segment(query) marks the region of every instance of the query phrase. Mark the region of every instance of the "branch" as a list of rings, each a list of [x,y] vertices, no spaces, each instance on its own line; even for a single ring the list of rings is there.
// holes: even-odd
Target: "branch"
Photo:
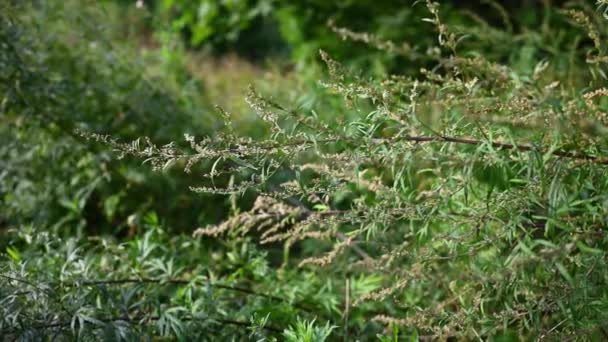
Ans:
[[[157,321],[162,318],[159,316],[148,316],[142,315],[133,317],[125,316],[106,318],[96,318],[99,322],[108,323],[122,321],[131,323],[145,320],[152,321]],[[215,318],[202,318],[198,319],[194,317],[185,317],[180,319],[185,321],[206,320],[213,320],[223,324],[227,324],[236,325],[244,327],[253,327],[254,325],[248,322],[238,321],[229,319]],[[70,327],[73,321],[54,321],[56,322],[51,322],[36,324],[32,324],[30,328],[37,329],[48,329]],[[280,333],[283,331],[278,328],[270,326],[264,326],[261,328],[274,333]],[[19,330],[13,329],[11,330],[6,330],[5,333],[9,334],[13,334]]]
[[[380,138],[371,139],[376,143],[391,143],[397,141],[408,141],[420,143],[431,143],[436,142],[453,143],[471,145],[480,145],[485,143],[484,141],[477,139],[465,137],[427,136],[405,136],[401,137],[384,139]],[[603,158],[586,154],[569,151],[558,150],[550,153],[558,157],[590,161],[595,163],[608,165],[608,158]],[[515,144],[500,142],[492,142],[491,145],[495,148],[501,150],[533,151],[538,149],[533,146],[526,144]],[[346,138],[336,138],[334,139],[323,139],[315,141],[310,140],[304,141],[291,142],[285,145],[291,146],[304,144],[325,143],[329,143],[343,141],[358,142],[354,140]],[[540,150],[543,154],[547,151]]]
[[[131,283],[142,284],[160,284],[164,283],[182,285],[188,284],[192,281],[177,279],[169,279],[169,280],[145,278],[127,278],[123,279],[93,280],[76,281],[72,283],[59,283],[55,286],[75,287],[80,286],[118,285]],[[219,284],[208,282],[210,286],[227,290],[244,293],[250,295],[266,298],[274,301],[286,303],[306,312],[310,313],[314,313],[312,309],[301,304],[295,303],[290,303],[284,298],[255,291],[251,289],[241,287]]]
[[[467,137],[428,136],[403,136],[392,138],[375,138],[369,139],[374,143],[380,144],[385,143],[393,143],[399,141],[409,141],[419,143],[453,143],[471,145],[482,145],[486,141]],[[258,145],[255,147],[265,150],[269,150],[287,146],[295,146],[334,143],[342,141],[353,143],[360,143],[361,139],[354,139],[342,137],[328,138],[314,140],[296,140],[278,144],[262,145]],[[608,165],[608,158],[605,158],[572,151],[557,150],[550,153],[556,157],[590,161],[594,163]],[[527,144],[516,144],[500,142],[491,142],[490,144],[495,148],[501,150],[515,150],[524,152],[537,150],[542,153],[548,152],[544,150],[539,150],[534,146]],[[239,149],[228,149],[221,152],[228,153],[232,153],[239,152]]]
[[[17,278],[3,274],[0,273],[0,277],[4,278],[10,281],[13,281],[28,285],[32,287],[38,291],[50,296],[52,295],[51,291],[47,289],[44,289],[33,283],[25,279],[19,278]]]
[[[295,197],[292,196],[285,199],[286,202],[293,206],[300,208],[303,212],[303,216],[308,216],[313,214],[324,215],[338,215],[344,213],[344,211],[336,210],[324,211],[318,212],[312,211],[301,201]],[[368,261],[373,260],[363,249],[356,245],[349,246],[362,258]],[[344,233],[337,231],[336,235],[339,240],[344,241],[348,238],[346,236]],[[279,191],[278,187],[270,183],[269,187],[271,191]]]
[[[469,138],[447,137],[443,136],[439,137],[415,136],[407,136],[400,140],[419,142],[447,142],[474,145],[481,145],[485,141]],[[551,154],[559,157],[591,161],[600,164],[604,164],[608,165],[608,158],[602,158],[595,156],[569,151],[552,151]],[[516,144],[497,142],[492,142],[491,145],[500,150],[507,150],[530,151],[537,150],[534,146],[523,144]],[[540,152],[545,152],[541,150]]]

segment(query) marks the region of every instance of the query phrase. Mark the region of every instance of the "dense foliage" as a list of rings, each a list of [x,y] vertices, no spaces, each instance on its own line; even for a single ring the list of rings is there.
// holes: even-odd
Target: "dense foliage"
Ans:
[[[608,174],[608,107],[605,69],[608,2],[531,5],[523,17],[491,0],[471,9],[439,4],[430,0],[396,8],[391,1],[349,1],[339,8],[329,2],[215,1],[94,4],[73,3],[0,4],[0,121],[0,334],[8,339],[133,340],[157,336],[181,340],[278,340],[299,341],[348,340],[600,340],[608,337]],[[297,62],[311,67],[311,50],[326,69],[321,76],[310,70],[249,86],[244,100],[251,109],[236,114],[213,102],[239,109],[227,95],[205,89],[205,82],[194,77],[196,60],[173,33],[176,28],[188,46],[238,40],[261,16],[277,22],[284,41]],[[153,27],[170,17],[171,27],[146,34],[113,18],[127,8],[126,20]],[[132,48],[142,35],[151,34],[158,45],[142,53]],[[416,21],[398,36],[400,24]],[[309,84],[311,75],[320,78],[318,86]],[[366,25],[360,13],[374,14]],[[372,73],[357,68],[374,66]]]

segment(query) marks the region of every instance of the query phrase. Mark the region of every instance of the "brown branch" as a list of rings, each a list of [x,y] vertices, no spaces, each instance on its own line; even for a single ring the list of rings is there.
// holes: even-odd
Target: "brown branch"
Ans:
[[[122,321],[131,323],[144,320],[153,321],[157,321],[162,317],[158,316],[137,316],[133,317],[125,316],[106,318],[96,318],[99,322],[108,323]],[[204,320],[213,320],[223,324],[227,324],[236,325],[244,327],[253,327],[252,323],[228,319],[216,318],[202,318],[198,319],[193,317],[185,317],[180,319],[185,321]],[[70,327],[72,323],[71,321],[60,321],[36,324],[32,324],[30,328],[37,329],[48,329]],[[264,326],[261,328],[274,333],[280,333],[283,331],[278,328],[270,326]],[[8,334],[14,334],[20,330],[15,329],[7,330],[4,332]]]
[[[472,145],[481,145],[485,141],[469,138],[447,137],[443,136],[439,137],[415,136],[406,136],[402,140],[418,142],[447,142]],[[552,151],[551,154],[559,157],[592,161],[599,164],[608,164],[608,159],[590,155],[568,151],[561,151]],[[491,144],[495,149],[503,150],[532,151],[536,149],[534,146],[523,144],[516,144],[497,142],[492,142]]]
[[[371,142],[379,144],[386,143],[392,143],[400,141],[407,141],[419,143],[452,143],[478,146],[486,143],[485,141],[467,137],[428,136],[402,136],[393,138],[371,138]],[[353,143],[359,143],[362,141],[343,137],[338,137],[334,138],[327,138],[316,140],[299,140],[267,145],[258,145],[255,147],[265,150],[270,150],[288,146],[310,145],[319,144],[337,143],[341,141]],[[604,157],[600,157],[572,151],[559,150],[555,151],[551,151],[551,154],[558,157],[565,158],[590,161],[594,163],[608,165],[608,158]],[[523,152],[536,150],[542,153],[546,153],[548,151],[538,149],[534,146],[527,144],[516,144],[501,142],[491,142],[490,145],[499,150],[515,150]],[[225,153],[237,153],[241,150],[235,148],[231,148],[221,151]]]
[[[0,273],[0,277],[4,278],[10,281],[13,281],[28,285],[32,287],[36,290],[40,292],[45,294],[48,298],[57,302],[63,311],[67,313],[68,315],[72,315],[71,311],[66,308],[62,301],[58,298],[55,295],[50,289],[46,289],[42,288],[36,284],[27,280],[28,279],[18,278],[14,277],[3,274]],[[22,295],[30,293],[34,291],[21,291],[15,294],[18,295]]]
[[[28,285],[32,287],[38,291],[50,296],[52,294],[50,290],[46,289],[44,289],[33,283],[25,279],[12,277],[4,274],[0,274],[0,277],[4,278],[10,281],[13,281]]]
[[[392,143],[398,141],[408,141],[420,143],[431,143],[436,142],[453,143],[471,145],[481,145],[485,143],[483,140],[465,137],[427,136],[405,136],[401,137],[384,139],[378,138],[371,139],[375,143]],[[595,163],[608,165],[608,158],[603,158],[595,156],[571,151],[557,150],[550,153],[558,157],[591,161]],[[490,145],[497,149],[502,150],[533,151],[538,149],[530,144],[515,144],[500,142],[491,142]],[[355,142],[355,140],[344,138],[335,138],[331,139],[322,139],[315,141],[310,140],[290,142],[281,146],[293,146],[305,144],[324,143],[330,143],[342,141]],[[270,149],[280,147],[278,146],[267,146],[262,148]],[[539,152],[545,153],[547,151],[539,150]]]
[[[64,286],[68,287],[87,286],[114,285],[118,285],[131,283],[142,284],[160,284],[164,283],[182,285],[188,284],[192,281],[179,279],[169,279],[169,280],[145,278],[126,278],[124,279],[92,280],[76,281],[72,283],[60,283],[55,286]],[[301,304],[295,303],[291,304],[284,298],[255,291],[251,289],[240,287],[214,283],[207,283],[212,287],[214,287],[232,291],[239,292],[268,299],[279,302],[286,303],[306,312],[310,313],[314,313],[312,309]]]
[[[165,283],[169,284],[184,285],[188,284],[192,281],[179,279],[171,279],[165,280],[161,279],[141,278],[126,278],[122,279],[92,280],[75,281],[70,283],[57,283],[51,284],[55,287],[69,287],[90,286],[113,285],[119,285],[132,283],[139,284],[160,284]],[[313,311],[315,310],[303,304],[295,303],[290,303],[284,298],[255,291],[251,289],[240,287],[214,283],[208,283],[210,286],[231,291],[239,292],[272,300],[278,302],[286,303],[294,307],[310,314],[314,314],[318,316],[323,316]],[[12,277],[0,274],[0,276],[12,281],[20,282],[31,286],[38,291],[46,294],[50,294],[50,290],[41,288],[35,284],[26,280]],[[29,294],[32,291],[22,291],[16,294],[21,295]]]
[[[307,208],[307,206],[301,201],[295,197],[291,196],[284,199],[288,204],[299,208],[303,211],[302,215],[305,217],[315,214],[319,215],[324,216],[338,215],[346,213],[347,211],[336,210],[320,211],[313,211]],[[360,257],[368,261],[373,259],[361,248],[355,244],[350,246]],[[344,233],[337,231],[336,235],[339,240],[344,241],[348,238],[346,236]],[[275,191],[275,192],[280,190],[276,185],[270,184],[269,186],[271,191]]]

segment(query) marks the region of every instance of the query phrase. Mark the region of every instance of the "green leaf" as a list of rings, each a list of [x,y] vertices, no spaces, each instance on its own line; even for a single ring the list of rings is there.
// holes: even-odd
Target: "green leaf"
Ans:
[[[555,265],[560,274],[566,279],[571,286],[575,285],[574,284],[574,281],[564,265],[560,262],[556,262]]]
[[[7,248],[6,246],[6,251],[9,256],[15,263],[19,263],[21,260],[21,256],[19,252],[16,248],[8,246]]]
[[[590,247],[586,245],[583,241],[580,240],[576,242],[576,244],[578,248],[581,252],[591,254],[597,255],[601,255],[605,252],[603,250],[595,248]]]

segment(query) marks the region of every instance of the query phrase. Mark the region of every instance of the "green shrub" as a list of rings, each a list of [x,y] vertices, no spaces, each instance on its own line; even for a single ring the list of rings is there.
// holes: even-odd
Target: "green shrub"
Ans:
[[[110,237],[58,239],[47,232],[24,226],[14,232],[0,269],[0,331],[3,337],[10,339],[39,340],[56,334],[67,340],[138,340],[157,336],[182,339],[212,341],[222,339],[272,336],[279,336],[297,314],[304,317],[327,316],[334,307],[315,306],[322,301],[329,306],[334,293],[317,278],[310,280],[312,274],[289,271],[279,274],[269,267],[265,252],[258,251],[250,241],[244,240],[211,246],[200,240],[184,235],[172,236],[161,226],[157,216],[151,212],[141,219],[146,232],[124,244]]]
[[[95,118],[63,118],[60,113],[80,113],[67,105],[52,111],[57,132],[46,127],[45,134],[83,136],[89,140],[78,145],[94,152],[97,140],[123,156],[146,161],[156,171],[184,168],[191,191],[216,195],[205,215],[229,202],[230,218],[194,230],[194,236],[171,234],[172,226],[159,223],[164,213],[126,220],[138,233],[126,240],[96,234],[62,237],[40,224],[29,227],[35,216],[18,213],[27,206],[10,201],[12,229],[4,234],[0,281],[0,332],[12,339],[134,339],[140,338],[293,340],[378,339],[382,341],[442,339],[480,340],[599,340],[605,337],[608,306],[606,248],[608,138],[604,78],[606,24],[601,12],[587,7],[544,8],[542,20],[527,20],[532,29],[519,31],[505,16],[504,27],[491,27],[482,21],[472,24],[470,15],[445,14],[437,3],[427,0],[415,10],[426,9],[422,25],[438,44],[424,57],[430,68],[404,68],[402,74],[371,79],[342,65],[330,54],[320,51],[329,75],[322,83],[332,104],[338,97],[344,104],[316,111],[268,97],[252,87],[245,101],[259,116],[268,134],[254,139],[234,129],[231,113],[218,109],[224,120],[215,132],[177,127],[185,141],[171,144],[154,129],[122,132],[123,124],[96,125]],[[45,64],[3,63],[25,69],[16,73],[6,66],[5,112],[16,123],[2,128],[8,135],[29,131],[11,129],[34,107],[33,116],[54,103],[44,90],[51,82],[28,83],[38,108],[16,100],[27,70],[40,68]],[[37,161],[13,145],[4,152],[22,165],[2,178],[10,190],[28,188],[25,166]],[[76,199],[59,203],[79,209],[98,173],[87,174],[88,162],[79,154],[69,155],[86,169],[77,171],[83,191],[64,190]],[[2,40],[15,51],[35,51],[16,37]],[[382,50],[391,49],[386,40],[364,39]],[[97,106],[83,100],[86,115],[96,113]],[[19,197],[26,203],[38,199],[32,191]],[[344,29],[338,32],[359,41],[359,33]],[[14,25],[3,23],[2,37],[8,37]],[[31,141],[30,149],[45,147],[44,139]],[[152,136],[126,143],[132,134]],[[76,50],[65,65],[75,64]],[[42,127],[44,119],[27,123]],[[5,51],[2,61],[15,60]],[[190,197],[184,186],[178,196]],[[64,149],[74,152],[72,139]],[[112,99],[101,92],[93,98]],[[115,199],[106,198],[109,211]],[[99,159],[106,152],[89,153]],[[75,163],[67,157],[64,168]]]
[[[428,20],[438,34],[438,67],[411,75],[371,81],[352,74],[324,52],[320,52],[331,76],[324,83],[329,90],[341,95],[357,115],[340,113],[342,124],[326,124],[312,113],[303,112],[265,98],[252,88],[246,100],[273,132],[267,139],[257,141],[235,135],[227,118],[225,133],[198,139],[186,134],[190,149],[151,145],[141,150],[103,135],[86,135],[129,155],[149,160],[156,170],[181,159],[188,167],[206,159],[214,164],[207,176],[216,179],[214,186],[192,187],[195,192],[240,194],[254,190],[260,194],[251,210],[239,211],[226,222],[198,229],[193,235],[206,237],[255,236],[261,245],[283,244],[284,252],[283,266],[330,272],[348,284],[358,276],[381,276],[383,286],[351,296],[351,284],[345,288],[343,315],[347,334],[364,337],[380,324],[404,326],[404,333],[444,338],[481,339],[515,336],[522,339],[601,336],[606,318],[606,196],[608,192],[606,178],[606,117],[601,99],[608,91],[597,87],[605,58],[598,18],[581,10],[550,11],[556,22],[580,24],[592,42],[589,50],[572,52],[569,67],[580,73],[569,82],[562,68],[563,50],[557,49],[547,56],[531,53],[526,45],[511,53],[526,56],[524,61],[501,64],[470,49],[494,42],[459,45],[460,34],[444,23],[438,4],[427,0]]]

